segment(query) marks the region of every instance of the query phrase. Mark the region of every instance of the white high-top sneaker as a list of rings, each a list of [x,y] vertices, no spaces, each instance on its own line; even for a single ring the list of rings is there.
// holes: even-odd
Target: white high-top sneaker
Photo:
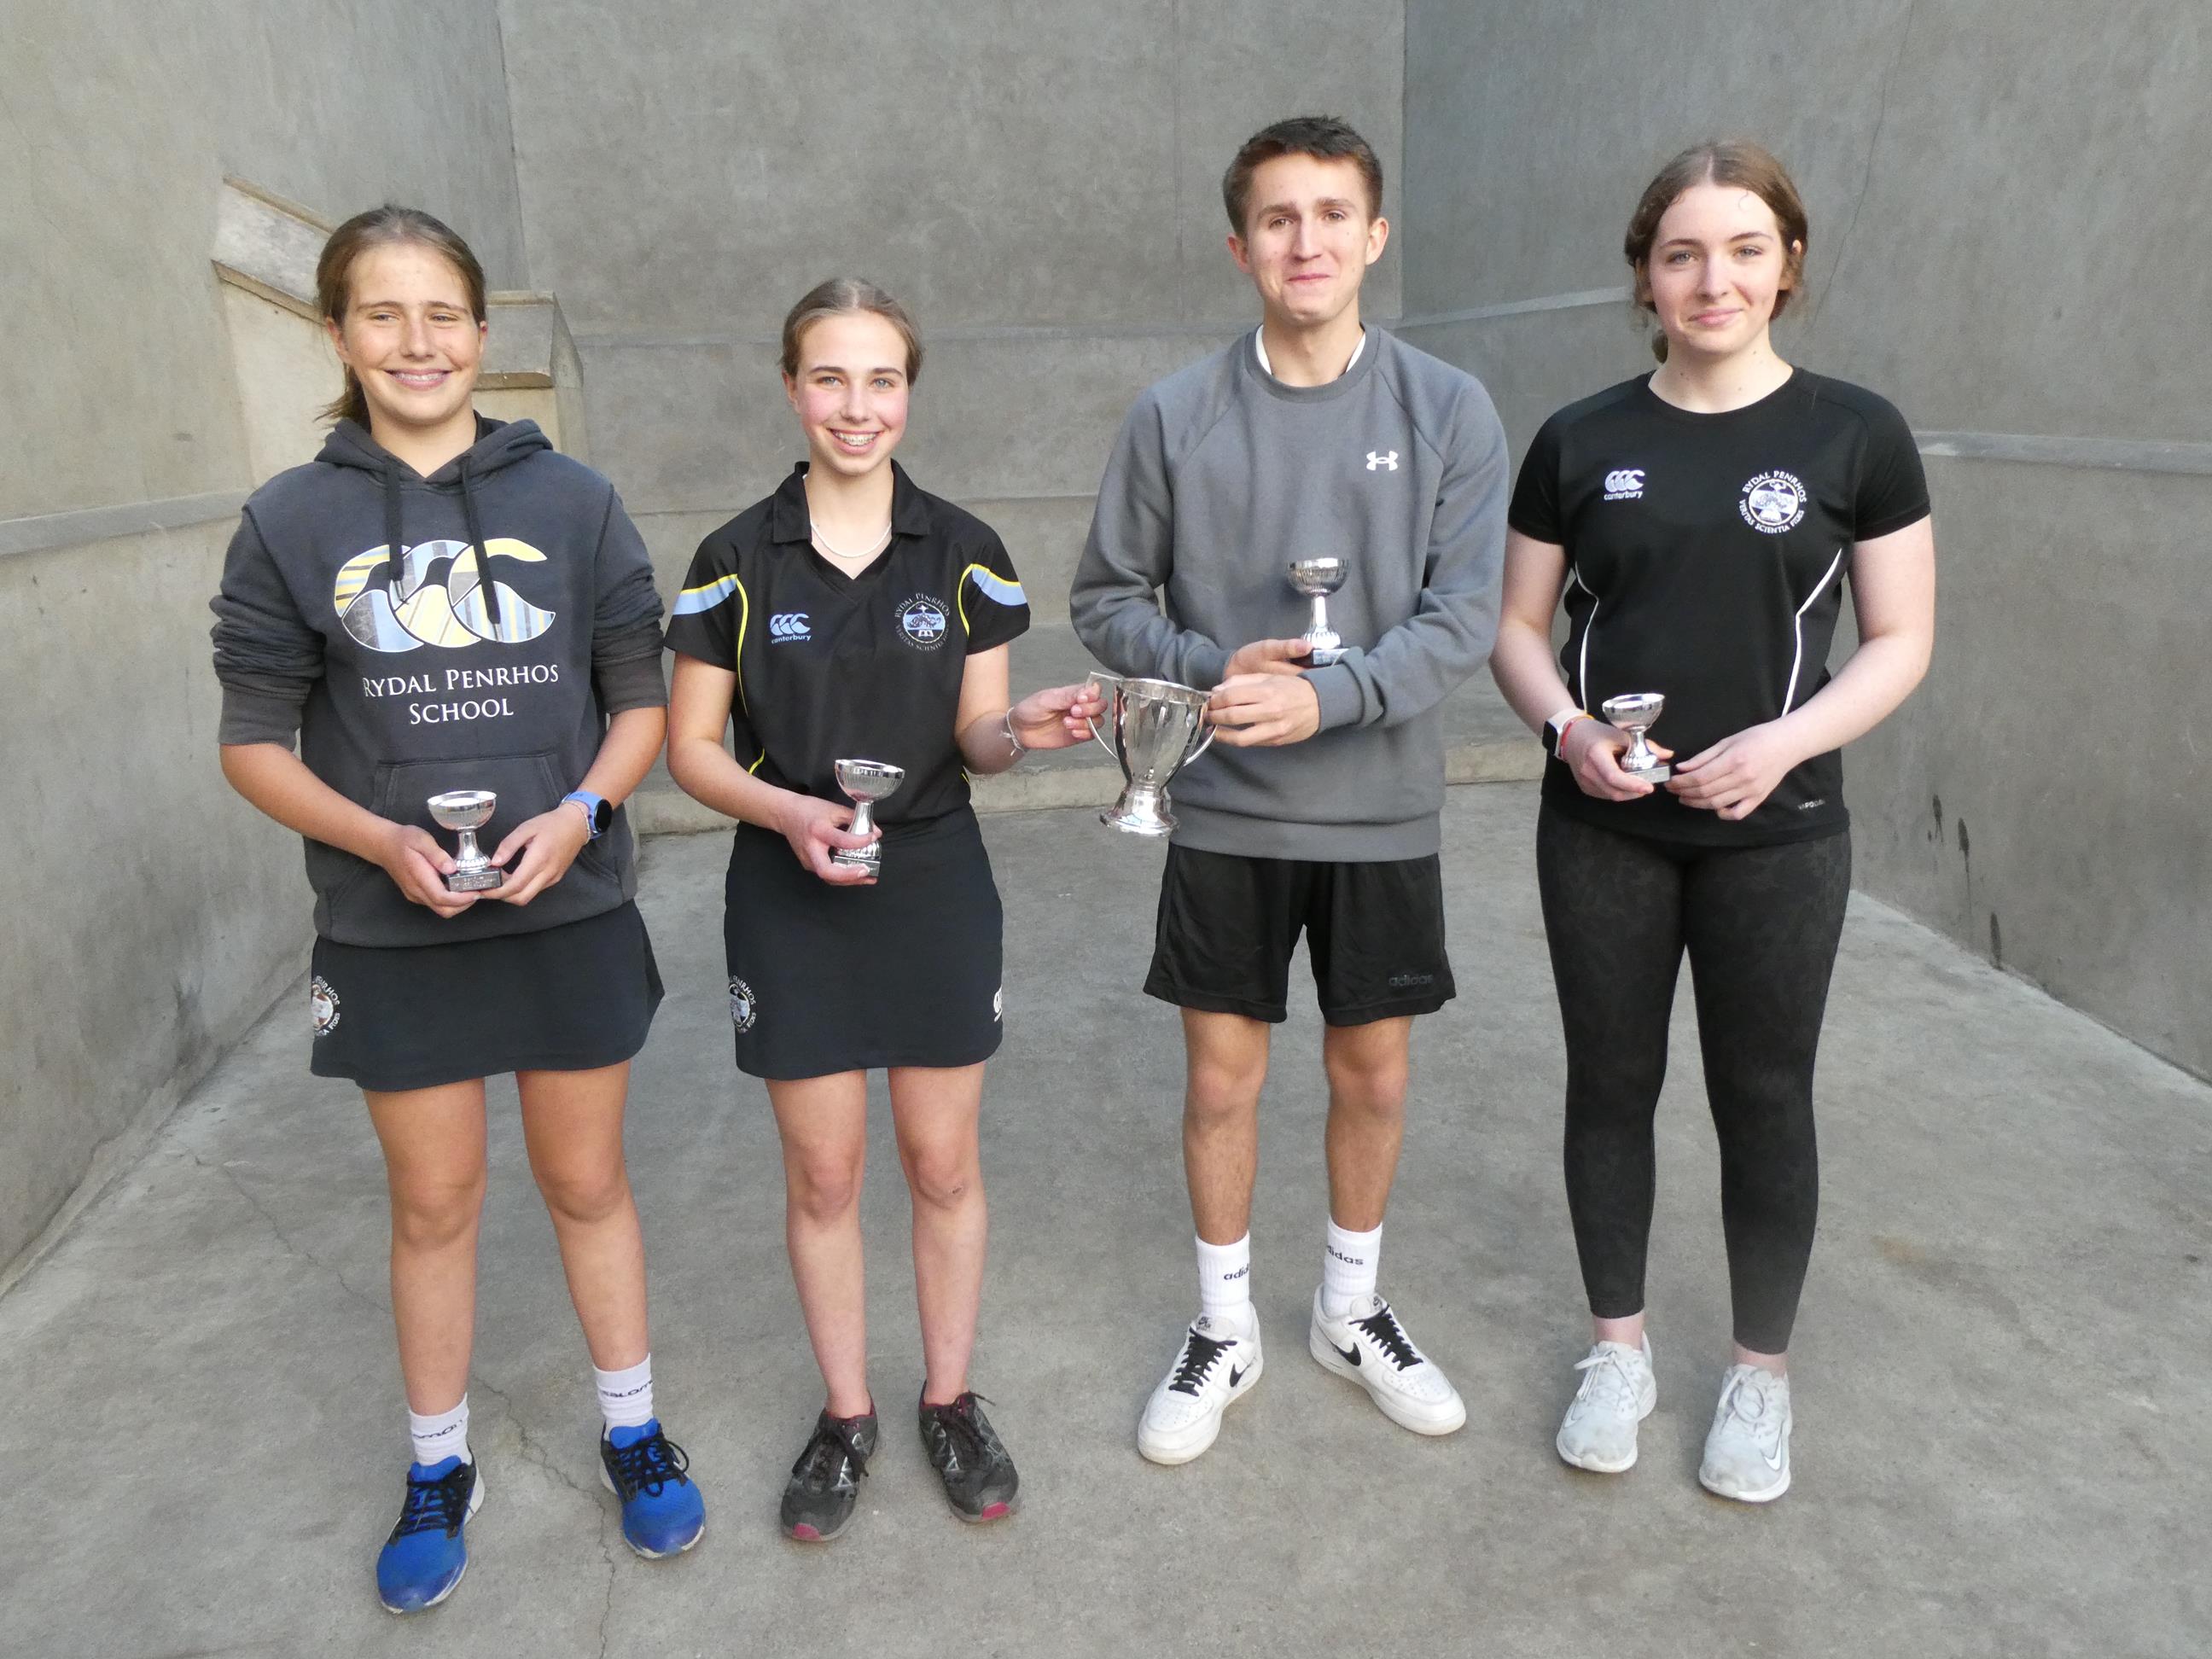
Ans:
[[[1767,1503],[1784,1494],[1790,1484],[1790,1448],[1792,1419],[1788,1378],[1753,1365],[1736,1364],[1726,1371],[1699,1472],[1700,1484],[1717,1495],[1747,1503]]]
[[[1648,1334],[1638,1348],[1614,1341],[1598,1341],[1576,1366],[1583,1377],[1554,1442],[1559,1454],[1568,1464],[1595,1473],[1624,1473],[1637,1462],[1638,1425],[1656,1408],[1656,1392]]]
[[[1424,1436],[1449,1434],[1464,1425],[1467,1413],[1460,1395],[1442,1371],[1415,1346],[1383,1298],[1372,1293],[1358,1300],[1343,1321],[1328,1316],[1318,1288],[1314,1297],[1309,1351],[1323,1368],[1361,1384],[1387,1418]]]
[[[1262,1373],[1262,1357],[1255,1316],[1249,1335],[1224,1322],[1202,1314],[1188,1328],[1175,1363],[1147,1401],[1138,1428],[1138,1449],[1147,1460],[1164,1465],[1182,1464],[1198,1457],[1215,1442],[1226,1407],[1250,1390]]]

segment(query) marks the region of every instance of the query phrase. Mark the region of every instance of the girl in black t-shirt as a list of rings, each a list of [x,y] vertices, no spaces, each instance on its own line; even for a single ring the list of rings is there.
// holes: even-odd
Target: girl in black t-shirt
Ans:
[[[793,308],[781,336],[784,382],[810,453],[777,491],[705,538],[666,634],[678,657],[671,710],[670,771],[690,794],[737,820],[726,887],[726,935],[738,1066],[765,1080],[784,1149],[787,1247],[828,1399],[784,1492],[781,1522],[793,1538],[825,1540],[845,1528],[878,1431],[867,1377],[858,1196],[866,1156],[866,1071],[884,1068],[911,1203],[926,1374],[919,1409],[921,1437],[955,1511],[969,1522],[997,1519],[1016,1501],[1017,1472],[966,1383],[986,1251],[978,1128],[984,1063],[1001,1038],[1000,908],[964,775],[1003,772],[1025,750],[1084,742],[1101,704],[1095,689],[1065,685],[1009,705],[1008,643],[1028,627],[1027,600],[998,536],[978,519],[915,486],[893,461],[922,350],[904,310],[874,285],[843,278],[819,285]],[[835,764],[860,757],[903,768],[903,780],[873,808],[874,832],[857,836]],[[834,855],[879,846],[880,878]]]
[[[1568,1054],[1565,1176],[1595,1339],[1556,1443],[1567,1462],[1609,1474],[1634,1463],[1638,1425],[1656,1402],[1644,1321],[1644,1267],[1653,1200],[1653,1125],[1680,959],[1690,956],[1709,1099],[1719,1139],[1735,1340],[1699,1473],[1708,1490],[1746,1502],[1771,1501],[1789,1487],[1790,1414],[1785,1357],[1813,1239],[1818,1188],[1811,1085],[1820,1024],[1849,889],[1850,848],[1838,750],[1893,711],[1924,673],[1933,638],[1933,543],[1918,451],[1898,411],[1870,392],[1793,368],[1776,355],[1768,331],[1801,284],[1808,225],[1801,199],[1778,162],[1755,145],[1704,145],[1677,156],[1645,190],[1624,240],[1639,304],[1657,316],[1659,369],[1561,409],[1531,443],[1510,509],[1504,599],[1492,672],[1510,703],[1551,744],[1538,828],[1538,874]],[[1664,695],[1653,746],[1674,763],[1663,784],[1622,770],[1628,736],[1597,715],[1607,699],[1638,691]],[[1847,579],[1857,617],[1859,646],[1832,679],[1825,667]],[[1563,597],[1571,631],[1555,662],[1549,638]]]

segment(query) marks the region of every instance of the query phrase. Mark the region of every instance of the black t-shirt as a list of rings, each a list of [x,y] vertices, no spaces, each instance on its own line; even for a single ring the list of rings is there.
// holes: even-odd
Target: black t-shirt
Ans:
[[[969,793],[954,728],[966,657],[1011,641],[1029,627],[1027,600],[1002,543],[992,528],[951,503],[919,489],[894,462],[890,546],[858,576],[848,576],[813,549],[801,462],[778,490],[707,537],[696,552],[665,635],[667,647],[738,675],[731,714],[736,756],[765,781],[817,797],[848,803],[833,772],[836,758],[869,758],[904,767],[905,781],[873,810],[886,831],[935,819],[967,805]]]
[[[1690,413],[1663,402],[1640,376],[1564,408],[1543,424],[1525,458],[1508,516],[1515,531],[1565,550],[1570,567],[1563,599],[1571,628],[1559,661],[1575,701],[1595,715],[1609,696],[1656,690],[1667,703],[1650,737],[1685,761],[1722,738],[1797,708],[1823,685],[1852,544],[1905,529],[1930,511],[1923,471],[1911,431],[1892,404],[1864,389],[1798,369],[1776,391],[1745,408],[1717,414]],[[1570,816],[1624,832],[1711,846],[1759,845],[1810,838],[1845,827],[1840,751],[1828,751],[1793,769],[1754,812],[1737,822],[1682,804],[1665,790],[1622,804],[1588,797],[1556,758],[1544,777],[1544,800]]]

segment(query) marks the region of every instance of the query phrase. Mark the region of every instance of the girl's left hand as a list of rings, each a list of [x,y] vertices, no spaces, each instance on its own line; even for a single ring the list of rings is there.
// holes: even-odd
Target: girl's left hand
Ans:
[[[1716,811],[1723,820],[1741,820],[1757,809],[1789,772],[1806,759],[1778,722],[1769,722],[1735,733],[1687,760],[1675,763],[1666,787],[1686,805]]]
[[[1057,750],[1091,740],[1091,722],[1103,714],[1104,696],[1096,681],[1041,690],[1019,701],[1010,711],[1011,724],[1024,749]]]
[[[547,812],[524,822],[509,833],[493,854],[493,862],[504,868],[514,854],[522,853],[520,863],[507,872],[503,885],[481,896],[525,906],[541,892],[562,879],[589,837],[585,814],[576,805],[562,802]]]

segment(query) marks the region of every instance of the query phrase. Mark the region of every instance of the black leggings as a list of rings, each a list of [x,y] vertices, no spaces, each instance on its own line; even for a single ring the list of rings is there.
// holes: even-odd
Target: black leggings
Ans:
[[[1670,1015],[1682,952],[1689,951],[1709,1102],[1721,1153],[1723,1211],[1736,1341],[1756,1352],[1786,1352],[1810,1255],[1819,1199],[1812,1087],[1818,1041],[1850,885],[1850,848],[1847,833],[1782,845],[1713,849],[1629,836],[1588,825],[1544,806],[1536,834],[1539,884],[1565,1032],[1568,1064],[1564,1159],[1570,1208],[1590,1310],[1599,1318],[1625,1318],[1642,1310],[1654,1190],[1654,1117],[1665,1072]]]

